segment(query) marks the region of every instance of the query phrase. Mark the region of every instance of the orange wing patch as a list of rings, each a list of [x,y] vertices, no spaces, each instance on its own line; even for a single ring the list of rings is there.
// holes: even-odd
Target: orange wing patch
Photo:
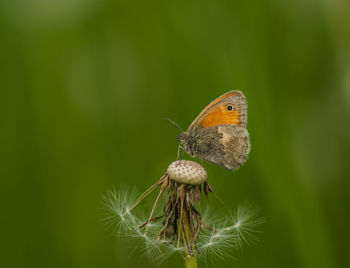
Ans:
[[[226,105],[218,105],[220,106],[216,107],[202,118],[199,123],[200,128],[201,127],[206,128],[219,125],[228,125],[226,124],[240,125],[241,121],[240,120],[240,111],[238,110],[233,109],[231,110],[227,110]]]
[[[219,97],[207,105],[203,111],[197,116],[199,117],[203,115],[205,113],[212,107],[220,101],[231,96],[239,95],[240,97],[241,93],[242,92],[236,91],[230,91],[232,92],[228,92]]]

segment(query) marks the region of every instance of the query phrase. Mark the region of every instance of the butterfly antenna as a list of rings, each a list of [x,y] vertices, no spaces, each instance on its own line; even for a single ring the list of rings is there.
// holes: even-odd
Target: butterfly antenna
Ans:
[[[168,118],[166,118],[164,119],[168,121],[181,130],[182,133],[183,131],[183,129],[176,123],[170,119]]]

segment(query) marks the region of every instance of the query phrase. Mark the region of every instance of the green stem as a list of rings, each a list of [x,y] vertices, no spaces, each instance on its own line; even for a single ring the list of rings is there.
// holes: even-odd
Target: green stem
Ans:
[[[187,256],[185,257],[184,258],[184,267],[187,268],[195,268],[199,267],[197,265],[197,260],[195,256]]]
[[[182,226],[180,226],[180,228],[181,232],[180,232],[183,239],[184,251],[184,267],[187,268],[197,268],[197,260],[195,255],[196,251],[194,244],[194,234],[190,226],[189,213],[186,208],[185,208],[182,214]]]

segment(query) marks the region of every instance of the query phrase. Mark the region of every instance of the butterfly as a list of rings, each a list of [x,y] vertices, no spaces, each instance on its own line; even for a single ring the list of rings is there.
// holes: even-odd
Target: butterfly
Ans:
[[[186,131],[179,134],[177,138],[180,145],[179,148],[186,152],[193,157],[198,157],[210,163],[221,165],[228,170],[233,171],[240,167],[247,159],[248,154],[250,150],[250,145],[248,132],[246,128],[247,124],[247,103],[244,94],[240,91],[235,90],[226,93],[216,99],[209,104],[204,109],[195,119]]]

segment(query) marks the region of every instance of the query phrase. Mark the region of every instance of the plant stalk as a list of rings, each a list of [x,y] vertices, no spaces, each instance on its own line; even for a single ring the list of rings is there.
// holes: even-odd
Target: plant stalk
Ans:
[[[180,233],[182,237],[183,241],[184,249],[184,267],[187,268],[197,268],[198,266],[197,267],[196,251],[194,243],[194,233],[190,225],[190,214],[185,205],[181,221],[182,222],[182,226],[180,226]]]

